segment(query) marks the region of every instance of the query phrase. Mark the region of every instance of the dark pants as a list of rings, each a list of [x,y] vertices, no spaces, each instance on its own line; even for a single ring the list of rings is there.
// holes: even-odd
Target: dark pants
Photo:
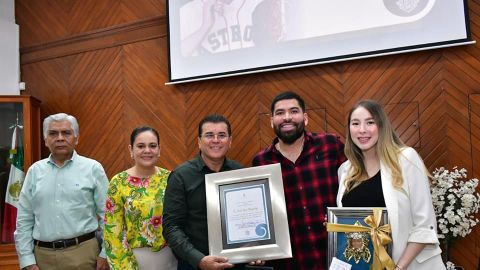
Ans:
[[[178,263],[177,270],[197,270],[194,268],[185,261],[178,258],[176,259],[178,259]]]
[[[187,262],[180,259],[178,261],[178,265],[177,270],[195,270],[197,269],[193,267]],[[244,267],[247,265],[243,264],[238,264],[234,267],[228,269],[235,270],[247,270],[247,268]],[[261,267],[249,266],[248,265],[248,269],[254,270],[254,269],[258,269],[260,270]],[[269,269],[274,270],[273,268],[269,268]],[[261,270],[265,269],[267,268],[264,268]]]

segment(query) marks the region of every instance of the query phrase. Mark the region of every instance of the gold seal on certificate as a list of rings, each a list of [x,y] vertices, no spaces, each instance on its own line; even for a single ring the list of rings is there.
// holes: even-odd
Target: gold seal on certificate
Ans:
[[[209,240],[209,254],[227,257],[231,263],[238,263],[247,262],[258,259],[269,260],[283,258],[288,258],[292,257],[288,225],[280,164],[274,164],[231,171],[209,174],[205,176],[207,204],[207,212]]]

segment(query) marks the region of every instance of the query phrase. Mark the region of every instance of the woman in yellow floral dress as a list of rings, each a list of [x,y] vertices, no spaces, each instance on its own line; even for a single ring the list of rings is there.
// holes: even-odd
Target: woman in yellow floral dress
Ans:
[[[148,270],[173,270],[177,268],[177,262],[174,256],[162,235],[163,200],[169,171],[155,166],[160,155],[159,134],[154,128],[143,126],[133,130],[130,137],[129,151],[134,162],[134,166],[115,175],[110,181],[105,210],[105,247],[109,264],[112,270],[129,270],[133,269]]]

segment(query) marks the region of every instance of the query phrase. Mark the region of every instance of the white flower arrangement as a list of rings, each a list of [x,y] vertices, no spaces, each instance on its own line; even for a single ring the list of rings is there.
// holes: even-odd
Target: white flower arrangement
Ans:
[[[467,180],[467,170],[463,168],[459,169],[455,167],[450,171],[442,167],[436,169],[433,173],[433,179],[431,184],[432,198],[438,225],[438,232],[439,238],[447,243],[460,236],[464,237],[470,233],[479,220],[475,218],[475,214],[479,211],[480,203],[480,194],[476,192],[479,180],[475,178]]]

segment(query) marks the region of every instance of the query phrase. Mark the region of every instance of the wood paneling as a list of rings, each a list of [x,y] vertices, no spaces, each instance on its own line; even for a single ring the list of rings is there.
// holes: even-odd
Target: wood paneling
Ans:
[[[474,94],[470,96],[469,102],[470,120],[470,135],[472,151],[472,159],[471,159],[473,171],[473,176],[480,179],[480,165],[479,167],[480,161],[480,94]]]
[[[7,244],[9,245],[0,245],[0,269],[5,270],[18,270],[19,268],[16,251],[15,250],[15,245],[11,244]]]
[[[76,0],[15,0],[16,20],[21,25],[20,36],[20,46],[23,48],[55,41],[64,40],[65,38],[97,30],[154,17],[164,16],[166,12],[165,0],[84,0],[80,1]]]
[[[129,23],[89,32],[72,36],[62,40],[49,42],[34,46],[26,47],[22,47],[21,52],[22,56],[21,60],[21,64],[27,64],[81,53],[95,50],[118,46],[165,36],[166,34],[165,22],[165,17],[154,17],[154,18],[138,21],[134,23]]]
[[[418,105],[417,101],[412,103],[387,104],[384,106],[387,114],[388,115],[393,127],[397,132],[399,136],[403,141],[407,145],[417,148],[417,149],[421,147],[420,142],[420,131],[418,127],[419,119]]]
[[[240,76],[227,80],[219,79],[221,80],[204,81],[180,86],[185,93],[186,123],[187,158],[192,157],[198,153],[198,124],[203,117],[209,114],[217,113],[222,114],[228,118],[231,123],[233,139],[230,153],[230,157],[239,161],[246,165],[250,163],[251,159],[259,147],[256,135],[258,130],[257,125],[257,103],[253,102],[258,99],[255,89],[259,79],[255,76]],[[255,147],[250,146],[254,143]]]
[[[397,131],[407,144],[417,147],[428,168],[461,166],[466,167],[473,176],[479,177],[480,144],[477,134],[480,85],[480,51],[479,44],[418,52],[248,75],[177,85],[164,85],[168,77],[167,48],[164,0],[88,0],[82,1],[16,0],[17,21],[20,26],[22,54],[22,80],[27,83],[27,93],[42,100],[42,116],[61,111],[74,114],[79,118],[81,129],[79,152],[101,161],[110,176],[131,165],[127,150],[129,133],[136,125],[149,124],[158,129],[161,135],[162,154],[159,165],[170,169],[198,153],[197,138],[197,123],[208,113],[222,113],[231,120],[233,131],[233,144],[229,155],[247,166],[261,147],[271,143],[273,134],[269,122],[270,102],[275,95],[285,90],[294,90],[304,97],[311,117],[310,130],[334,132],[344,137],[347,111],[360,99],[376,99],[385,106]],[[452,247],[452,260],[468,269],[476,269],[480,253],[479,228],[472,234]],[[480,2],[469,0],[471,35],[476,40],[480,35]]]
[[[171,170],[177,165],[184,161],[187,148],[185,142],[185,118],[186,120],[184,95],[180,90],[164,84],[167,80],[167,55],[164,53],[167,49],[166,39],[156,39],[130,44],[123,47],[123,62],[122,66],[123,86],[125,93],[122,100],[124,102],[123,115],[119,118],[124,120],[122,124],[128,134],[135,126],[142,125],[150,125],[157,129],[160,134],[161,140],[161,155],[160,160],[162,165]]]
[[[472,151],[472,157],[471,159],[473,171],[470,171],[470,175],[475,178],[480,179],[480,94],[472,94],[469,98],[470,125],[470,135]],[[475,245],[470,244],[474,249],[468,253],[472,256],[477,256],[478,262],[480,265],[480,226],[476,226],[476,227],[472,233],[474,235],[473,238],[476,239]],[[476,264],[473,260],[468,263],[473,266]],[[480,186],[477,186],[477,191],[480,192]],[[478,219],[480,219],[480,212],[477,216]],[[478,264],[477,267],[480,267]]]

